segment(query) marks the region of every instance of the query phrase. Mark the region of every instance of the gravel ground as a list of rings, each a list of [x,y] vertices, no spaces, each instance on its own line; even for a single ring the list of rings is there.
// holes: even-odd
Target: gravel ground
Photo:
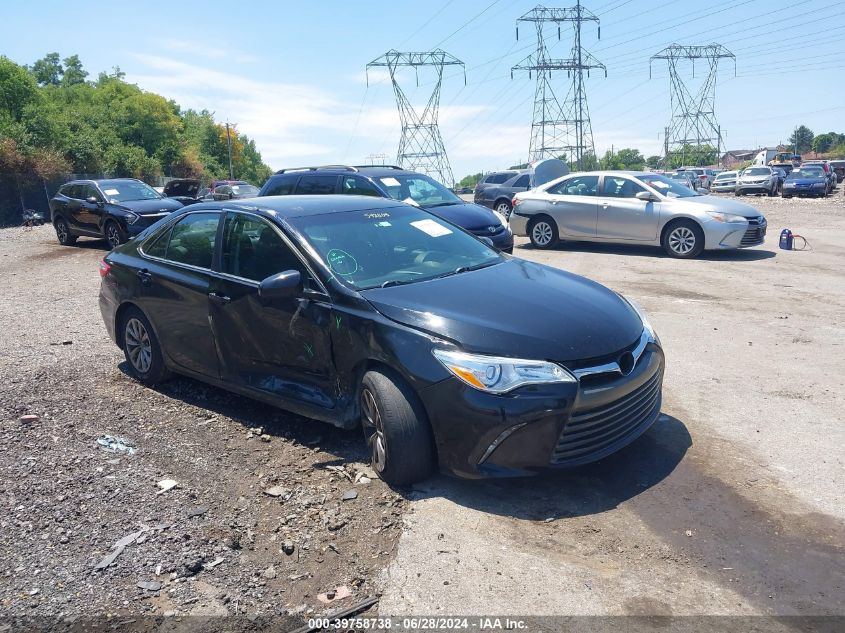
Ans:
[[[389,561],[401,530],[405,499],[385,486],[363,462],[367,457],[359,432],[343,432],[186,379],[175,379],[155,390],[143,387],[124,374],[122,353],[108,340],[96,304],[99,282],[97,263],[106,252],[104,242],[81,241],[78,248],[60,248],[49,226],[32,230],[0,229],[0,350],[0,581],[0,611],[7,615],[84,614],[295,614],[337,608],[374,594],[373,578]],[[134,454],[112,453],[96,443],[102,434],[124,438],[136,448]],[[352,595],[326,606],[317,595],[345,585]],[[125,536],[131,541],[107,568],[96,568]],[[179,483],[174,489],[161,493],[156,483],[169,478]],[[36,421],[20,421],[25,414],[39,416]],[[342,500],[353,489],[358,498]]]

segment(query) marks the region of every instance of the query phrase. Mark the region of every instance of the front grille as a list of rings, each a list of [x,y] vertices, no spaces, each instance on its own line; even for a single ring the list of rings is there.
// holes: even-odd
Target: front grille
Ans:
[[[476,235],[481,236],[493,237],[503,232],[506,229],[501,225],[496,226],[492,225],[489,227],[484,227],[476,229],[471,229],[470,232]],[[494,231],[490,231],[490,228],[494,228]]]
[[[748,219],[749,225],[741,240],[741,246],[751,246],[763,243],[766,233],[767,226],[763,216],[756,216],[758,217]]]
[[[558,465],[579,461],[588,461],[592,454],[597,454],[630,436],[635,436],[642,426],[650,421],[660,405],[662,371],[658,371],[645,383],[634,391],[611,403],[598,408],[582,411],[576,410],[564,427],[551,458],[551,464]]]

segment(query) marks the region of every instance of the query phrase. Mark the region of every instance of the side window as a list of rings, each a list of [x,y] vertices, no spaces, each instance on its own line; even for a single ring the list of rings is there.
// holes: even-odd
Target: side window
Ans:
[[[507,173],[500,173],[496,174],[491,178],[490,182],[496,184],[502,184],[511,178],[515,174],[505,172]]]
[[[70,185],[65,189],[64,194],[66,196],[73,199],[81,199],[82,188],[85,186],[81,185]]]
[[[341,193],[351,195],[361,195],[381,197],[381,193],[368,181],[362,178],[351,176],[342,178]]]
[[[272,180],[269,187],[264,195],[268,196],[287,195],[292,195],[298,176],[283,176]]]
[[[637,193],[647,190],[633,181],[626,178],[613,176],[605,176],[603,187],[604,191],[603,195],[608,197],[627,198],[635,198]]]
[[[519,188],[528,188],[530,183],[530,174],[524,174],[517,179],[512,185],[512,187]]]
[[[219,214],[215,212],[190,214],[176,224],[172,229],[165,256],[168,260],[208,269],[211,269],[219,218]]]
[[[74,185],[65,185],[60,188],[59,193],[64,196],[69,198],[73,198],[73,191]]]
[[[597,196],[598,176],[592,176],[586,175],[584,176],[577,176],[567,179],[548,189],[548,193],[560,195],[583,196]]]
[[[167,246],[171,231],[172,230],[168,229],[151,242],[145,243],[142,247],[142,251],[146,254],[153,257],[164,258],[166,255]]]
[[[296,189],[297,194],[311,195],[326,194],[334,194],[336,187],[338,177],[335,175],[304,175],[301,178]]]
[[[102,201],[102,197],[96,187],[89,185],[85,185],[80,199],[87,200],[87,198],[94,196],[98,201]]]
[[[306,270],[302,263],[285,243],[276,230],[269,223],[254,216],[236,213],[228,213],[224,224],[224,243],[222,257],[222,272],[239,277],[259,282],[274,274],[290,270],[298,270],[305,278]]]

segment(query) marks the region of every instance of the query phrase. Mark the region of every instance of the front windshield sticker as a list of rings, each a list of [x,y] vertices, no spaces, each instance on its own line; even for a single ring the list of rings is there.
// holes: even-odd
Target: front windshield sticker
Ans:
[[[381,182],[386,186],[391,187],[396,187],[400,186],[400,182],[396,179],[392,177],[385,178],[380,178]]]
[[[649,181],[649,184],[653,187],[659,189],[665,189],[669,188],[670,185],[667,183],[659,181]]]
[[[111,188],[113,189],[105,189],[103,193],[109,196],[114,196],[119,195],[119,191],[116,189]]]
[[[345,251],[338,249],[332,249],[327,254],[326,258],[330,268],[334,272],[340,275],[347,276],[352,275],[358,271],[358,264],[354,257]]]
[[[451,230],[431,219],[425,219],[409,223],[414,227],[433,237],[437,237],[452,234]]]
[[[417,201],[410,197],[409,197],[401,201],[404,203],[410,204],[418,207],[420,206]]]
[[[391,223],[386,221],[376,222],[376,226],[381,227],[390,227],[391,225]]]

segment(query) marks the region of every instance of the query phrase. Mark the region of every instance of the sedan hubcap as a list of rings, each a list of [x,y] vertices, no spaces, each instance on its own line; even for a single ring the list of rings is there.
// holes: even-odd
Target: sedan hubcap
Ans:
[[[670,233],[669,240],[670,248],[675,252],[681,254],[686,254],[693,250],[695,246],[695,235],[688,227],[680,227],[675,229]]]
[[[135,318],[131,318],[127,322],[125,329],[124,342],[127,354],[132,365],[135,370],[142,374],[148,373],[152,360],[152,346],[149,335],[143,323],[139,320]]]
[[[380,412],[374,396],[369,389],[364,388],[362,392],[362,421],[370,453],[373,466],[379,472],[383,472],[386,465],[386,446]]]
[[[546,222],[537,222],[532,230],[532,238],[537,245],[544,246],[548,245],[552,239],[552,227]]]

